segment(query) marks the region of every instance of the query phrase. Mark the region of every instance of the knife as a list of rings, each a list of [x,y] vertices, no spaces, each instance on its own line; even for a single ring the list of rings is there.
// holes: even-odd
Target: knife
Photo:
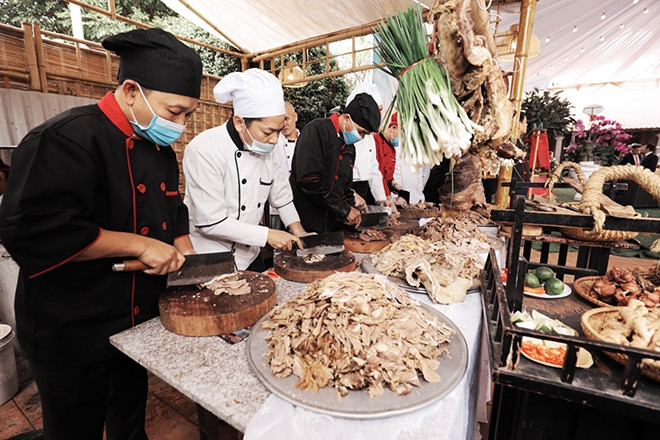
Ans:
[[[372,213],[369,212],[365,213],[361,213],[361,220],[360,224],[356,230],[363,230],[367,228],[374,227],[382,227],[387,226],[388,222],[388,216],[386,212],[374,212]]]
[[[369,213],[377,213],[384,212],[388,214],[388,216],[392,216],[392,210],[390,207],[384,206],[371,205],[367,205],[366,212]]]
[[[344,236],[342,231],[329,233],[317,234],[299,237],[303,245],[303,249],[296,249],[296,256],[303,256],[311,254],[325,254],[323,255],[338,253],[344,251]]]
[[[186,255],[184,264],[176,271],[168,274],[167,283],[168,286],[176,286],[197,284],[207,282],[220,275],[233,272],[235,271],[234,257],[232,252],[217,252],[219,253],[196,254]],[[123,262],[113,264],[112,270],[116,272],[135,271],[142,271],[150,268],[139,260],[124,260]]]

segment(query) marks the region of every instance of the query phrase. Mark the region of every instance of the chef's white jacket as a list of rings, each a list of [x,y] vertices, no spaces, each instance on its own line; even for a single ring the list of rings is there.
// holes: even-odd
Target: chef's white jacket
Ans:
[[[189,209],[190,221],[190,237],[197,253],[233,251],[237,268],[242,271],[247,268],[267,242],[268,228],[260,225],[266,200],[278,210],[283,223],[287,226],[300,220],[294,205],[287,171],[280,160],[276,159],[276,151],[262,155],[238,149],[230,137],[225,124],[205,131],[195,137],[187,146],[184,153],[183,166],[186,183],[185,203]]]
[[[410,197],[409,202],[413,204],[426,200],[423,191],[430,174],[430,169],[428,166],[418,169],[407,164],[405,162],[402,158],[402,151],[400,146],[396,148],[396,163],[395,167],[394,180],[401,185],[403,189],[410,192]]]
[[[383,176],[379,169],[376,153],[376,146],[372,133],[364,136],[362,140],[354,144],[355,146],[355,158],[353,170],[353,182],[362,181],[368,181],[371,192],[376,202],[387,200],[383,182]]]
[[[281,133],[279,135],[278,142],[275,147],[274,151],[279,152],[274,156],[280,160],[287,170],[287,177],[289,174],[291,169],[291,165],[293,157],[295,150],[296,142],[295,140],[291,142]],[[271,205],[270,208],[270,215],[278,215],[278,210]]]

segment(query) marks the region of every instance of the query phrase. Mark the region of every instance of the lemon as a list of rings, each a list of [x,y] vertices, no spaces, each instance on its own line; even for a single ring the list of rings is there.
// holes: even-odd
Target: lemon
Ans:
[[[538,279],[542,282],[543,282],[554,277],[554,273],[550,268],[546,267],[538,267],[534,272]]]
[[[537,288],[540,287],[541,283],[538,277],[532,272],[530,272],[526,274],[524,284],[529,287],[533,288]]]
[[[558,295],[562,293],[564,289],[564,283],[560,280],[556,278],[551,278],[546,280],[544,284],[544,288],[545,292],[549,295]]]

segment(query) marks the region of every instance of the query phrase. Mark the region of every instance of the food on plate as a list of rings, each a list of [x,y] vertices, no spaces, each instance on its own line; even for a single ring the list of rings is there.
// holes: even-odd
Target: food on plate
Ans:
[[[606,304],[624,306],[634,299],[641,301],[648,307],[656,307],[660,302],[660,270],[657,266],[654,270],[648,271],[644,271],[638,268],[631,269],[612,267],[606,275],[594,281],[586,294]]]
[[[525,276],[524,285],[527,287],[533,288],[537,288],[541,287],[541,283],[539,279],[536,275],[536,274],[532,272],[528,272]]]
[[[541,282],[545,282],[545,281],[554,277],[555,275],[553,271],[550,268],[546,267],[539,267],[534,270],[534,273]]]
[[[562,366],[566,355],[566,344],[559,344],[539,339],[530,338],[522,341],[521,346],[522,352],[531,358],[538,361],[556,366]]]
[[[239,272],[233,272],[231,273],[225,274],[218,276],[207,282],[199,285],[200,288],[209,288],[216,296],[225,293],[235,296],[250,294],[252,289],[247,280],[239,278]]]
[[[539,331],[550,334],[555,334],[573,336],[577,335],[576,331],[559,320],[550,318],[547,316],[533,309],[530,313],[517,311],[511,315],[511,322],[519,327]]]
[[[475,248],[469,245],[470,240],[457,239],[451,240],[426,240],[411,234],[407,234],[372,255],[375,268],[382,274],[393,276],[404,279],[411,285],[417,286],[421,283],[425,288],[431,299],[436,303],[449,304],[463,301],[472,281],[483,267],[484,261]]]
[[[272,330],[266,338],[269,350],[267,355],[271,373],[282,379],[294,373],[299,379],[295,386],[304,390],[318,390],[324,387],[335,387],[341,397],[351,390],[367,389],[370,396],[381,395],[386,387],[400,395],[409,394],[416,387],[421,386],[420,375],[428,382],[436,382],[442,379],[436,372],[441,362],[438,358],[447,352],[450,337],[453,331],[411,299],[408,293],[379,275],[370,275],[353,272],[333,275],[313,283],[296,298],[273,309],[262,324],[263,329]]]
[[[560,280],[556,278],[551,278],[546,280],[543,285],[545,293],[549,295],[560,295],[564,290],[564,283]]]
[[[627,306],[618,307],[615,313],[607,315],[605,319],[598,321],[593,330],[598,334],[600,338],[606,341],[638,348],[660,351],[660,308],[647,308],[644,302],[633,298],[629,301]],[[649,359],[643,359],[642,364],[660,368],[660,361]]]

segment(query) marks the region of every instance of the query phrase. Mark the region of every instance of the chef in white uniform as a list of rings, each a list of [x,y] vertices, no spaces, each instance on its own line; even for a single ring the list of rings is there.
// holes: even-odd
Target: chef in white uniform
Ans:
[[[186,146],[183,162],[186,184],[185,202],[190,212],[190,237],[197,253],[233,251],[237,268],[259,271],[265,270],[259,251],[267,243],[277,250],[291,250],[294,243],[303,248],[298,237],[306,234],[295,208],[287,171],[274,148],[284,125],[285,109],[281,84],[276,77],[265,71],[254,68],[226,75],[214,88],[215,100],[220,103],[233,102],[234,115],[222,125],[200,133]],[[282,221],[290,232],[260,226],[266,200],[277,209]]]

